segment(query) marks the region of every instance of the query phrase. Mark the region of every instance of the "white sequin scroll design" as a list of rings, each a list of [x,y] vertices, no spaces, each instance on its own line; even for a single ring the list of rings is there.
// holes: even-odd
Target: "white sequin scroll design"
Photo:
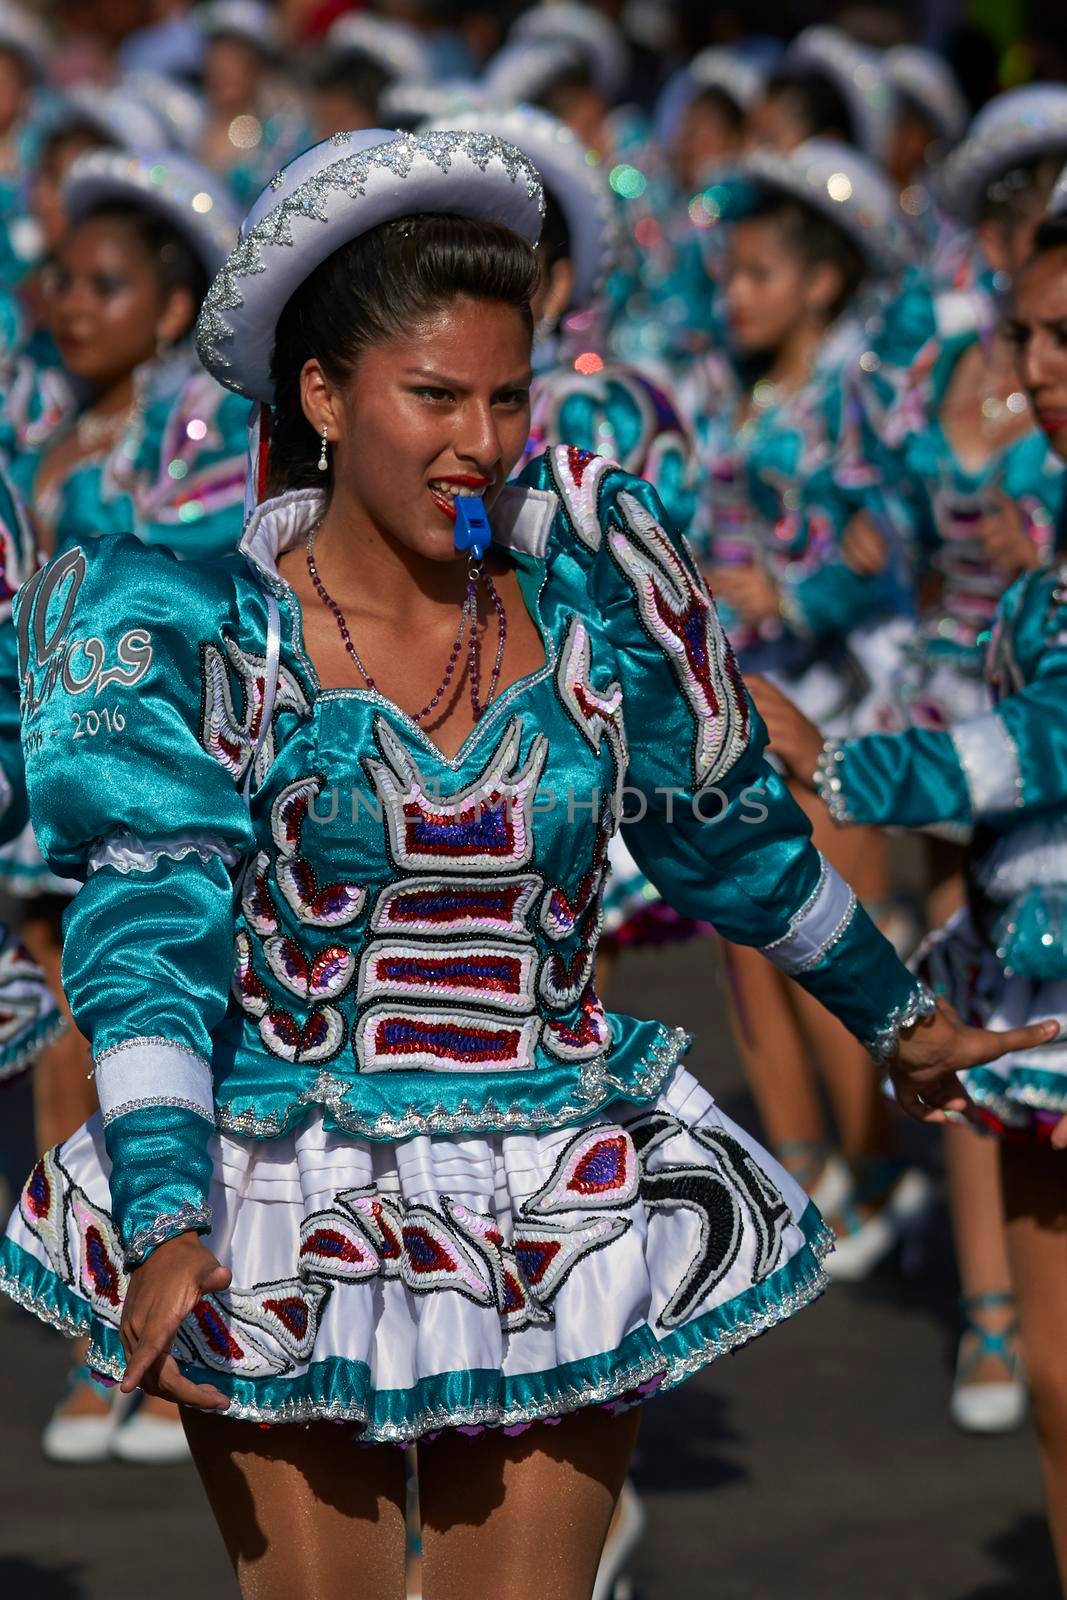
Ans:
[[[209,642],[202,647],[203,711],[200,739],[204,747],[237,781],[244,777],[259,738],[263,712],[267,666],[265,658],[244,652],[231,638],[224,638],[225,653]],[[262,782],[275,756],[274,723],[278,713],[288,710],[304,717],[310,709],[301,686],[288,668],[279,668],[278,685],[270,725],[256,755],[253,775],[257,785]],[[232,672],[236,677],[241,703],[240,713],[235,707]]]
[[[600,488],[605,475],[610,470],[619,470],[614,461],[574,446],[560,445],[550,450],[548,460],[552,479],[576,535],[592,551],[598,551],[602,541],[599,501]]]
[[[487,765],[470,785],[445,797],[438,797],[385,719],[379,716],[374,728],[386,762],[367,760],[366,765],[384,807],[393,858],[404,870],[443,872],[496,871],[521,868],[529,863],[533,852],[530,812],[548,752],[547,739],[540,732],[532,740],[524,767],[517,769],[522,735],[521,719],[512,719]]]
[[[591,641],[585,624],[575,615],[571,619],[561,652],[556,682],[563,704],[594,752],[599,754],[602,742],[606,739],[614,767],[613,814],[618,816],[628,759],[623,712],[623,690],[616,681],[601,691],[591,683]]]
[[[612,529],[608,537],[612,556],[633,587],[642,624],[667,657],[696,722],[692,762],[694,789],[713,784],[730,769],[749,741],[748,703],[737,666],[707,591],[649,512],[633,495],[622,493],[617,501],[626,529]]]

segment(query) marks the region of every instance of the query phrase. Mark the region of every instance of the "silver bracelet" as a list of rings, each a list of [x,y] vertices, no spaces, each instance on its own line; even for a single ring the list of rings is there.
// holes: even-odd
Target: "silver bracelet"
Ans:
[[[816,791],[827,807],[834,821],[838,823],[847,823],[854,820],[848,809],[844,796],[841,770],[845,757],[841,740],[828,738],[823,745],[812,778]]]

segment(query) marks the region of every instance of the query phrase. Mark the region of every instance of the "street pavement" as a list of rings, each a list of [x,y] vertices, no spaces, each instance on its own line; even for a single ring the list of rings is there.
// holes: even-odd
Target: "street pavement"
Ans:
[[[906,1276],[892,1264],[864,1286],[832,1289],[816,1306],[647,1407],[634,1474],[647,1510],[649,1530],[632,1569],[639,1600],[1056,1600],[1058,1593],[1042,1508],[1039,1473],[1031,1431],[989,1440],[956,1433],[946,1413],[955,1340],[955,1284],[942,1210]],[[38,1436],[63,1381],[66,1349],[58,1337],[6,1302],[0,1310],[0,1600],[233,1600],[236,1589],[191,1468],[53,1468],[39,1455]],[[689,1027],[697,1038],[689,1063],[731,1116],[754,1127],[752,1109],[730,1047],[710,944],[702,943],[625,956],[616,980],[616,1004]],[[0,1169],[16,1184],[30,1163],[29,1094],[23,1083],[0,1094]],[[937,1136],[909,1127],[904,1133],[918,1160],[938,1170]]]

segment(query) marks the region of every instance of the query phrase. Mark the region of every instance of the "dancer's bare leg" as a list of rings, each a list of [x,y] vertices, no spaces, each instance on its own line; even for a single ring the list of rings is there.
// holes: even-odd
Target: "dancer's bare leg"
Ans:
[[[193,1456],[245,1600],[292,1600],[300,1595],[319,1600],[404,1600],[405,1586],[404,1452],[394,1446],[359,1447],[353,1427],[329,1422],[263,1428],[255,1424],[184,1410],[182,1415]],[[479,1590],[472,1583],[465,1599],[470,1600]]]
[[[857,1170],[865,1162],[891,1155],[896,1143],[891,1112],[866,1049],[818,1002],[795,985],[797,1012],[831,1103],[841,1149]],[[861,900],[884,900],[888,884],[885,839],[877,830],[866,828],[836,829],[819,797],[798,791],[795,795],[812,822],[814,841],[829,861],[853,887]]]
[[[799,1027],[786,980],[757,950],[721,943],[728,1008],[735,1045],[770,1144],[781,1160],[810,1186],[818,1181],[819,1171],[801,1172],[805,1152],[827,1151],[829,1139],[819,1091],[811,1067],[807,1046]]]
[[[949,1204],[961,1290],[965,1299],[1011,1296],[1012,1286],[1001,1186],[999,1148],[996,1141],[967,1128],[946,1128],[944,1132]],[[967,1315],[993,1335],[1006,1331],[1016,1319],[1017,1311],[1009,1299],[998,1304],[974,1308]],[[1005,1361],[995,1355],[985,1354],[972,1366],[967,1382],[1006,1382]],[[966,1358],[968,1342],[965,1334],[963,1354]]]
[[[614,1417],[598,1408],[577,1412],[556,1426],[539,1424],[513,1439],[492,1430],[472,1440],[452,1432],[419,1447],[420,1502],[422,1511],[424,1600],[472,1600],[476,1596],[506,1596],[508,1600],[589,1600],[614,1506],[624,1481],[639,1426],[638,1409]]]
[[[1023,1359],[1029,1382],[1045,1480],[1050,1526],[1063,1588],[1067,1594],[1067,1362],[1064,1358],[1064,1331],[1067,1326],[1067,1155],[1047,1148],[1003,1145],[1001,1151],[1008,1248],[1020,1320]]]

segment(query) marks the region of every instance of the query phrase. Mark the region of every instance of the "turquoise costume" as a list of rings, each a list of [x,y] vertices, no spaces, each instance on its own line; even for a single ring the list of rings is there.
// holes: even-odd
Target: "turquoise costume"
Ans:
[[[233,1269],[234,1288],[202,1299],[177,1332],[181,1364],[234,1397],[228,1415],[266,1420],[351,1419],[369,1440],[408,1440],[436,1427],[518,1423],[671,1385],[796,1309],[818,1291],[825,1233],[804,1194],[679,1066],[688,1042],[681,1030],[603,1010],[592,986],[604,853],[621,806],[633,855],[675,905],[762,949],[881,1055],[931,1002],[811,844],[806,824],[762,754],[764,739],[703,586],[650,488],[601,458],[563,447],[538,460],[492,509],[495,540],[510,549],[546,654],[543,666],[501,693],[452,759],[377,690],[321,688],[302,646],[299,607],[276,567],[279,552],[302,546],[322,507],[317,490],[294,490],[253,513],[238,556],[202,565],[129,541],[105,540],[61,556],[18,600],[28,781],[35,827],[53,869],[87,879],[68,913],[64,977],[75,1014],[91,1041],[103,1114],[34,1169],[0,1253],[5,1290],[46,1319],[93,1334],[92,1365],[114,1376],[124,1365],[117,1330],[127,1271],[166,1238],[193,1227]]]
[[[6,425],[9,444],[22,440],[22,449],[11,459],[10,474],[26,500],[32,499],[39,524],[47,527],[57,553],[85,539],[88,529],[97,537],[132,533],[145,544],[162,544],[191,559],[209,559],[232,550],[239,539],[245,491],[248,402],[224,390],[195,364],[188,350],[140,373],[142,398],[123,437],[82,462],[47,495],[34,494],[34,481],[41,458],[75,420],[74,401],[61,368],[24,361],[20,369],[22,380],[0,417],[0,438]],[[10,892],[22,897],[71,892],[71,884],[48,871],[29,828],[0,848],[0,881]],[[7,760],[20,764],[18,740],[14,736]]]
[[[1061,1032],[1067,1020],[1067,863],[1063,809],[1067,793],[1067,745],[1063,742],[1067,696],[1067,568],[1058,566],[1028,572],[1009,589],[999,608],[985,664],[993,708],[942,731],[914,727],[902,733],[828,742],[815,778],[837,821],[917,828],[946,823],[973,830],[967,869],[969,905],[929,940],[918,958],[919,969],[954,1005],[966,1021],[998,1029],[1058,1016],[1062,1038],[1021,1056],[1009,1056],[963,1074],[968,1092],[997,1131],[1042,1136],[1067,1112],[1067,1049]]]
[[[918,587],[933,581],[936,593],[931,603],[920,609],[919,626],[902,648],[900,662],[874,714],[882,728],[917,727],[942,728],[987,709],[989,702],[985,673],[985,655],[993,619],[1006,582],[983,555],[979,522],[1003,494],[1018,508],[1042,561],[1050,558],[1055,525],[1063,504],[1067,473],[1036,426],[975,467],[960,459],[941,420],[946,394],[959,359],[984,335],[974,324],[948,336],[933,338],[916,358],[907,375],[907,383],[887,413],[881,436],[890,453],[884,476],[892,491],[894,521],[908,535]]]
[[[9,838],[25,824],[27,813],[20,744],[14,629],[11,625],[12,600],[19,586],[33,573],[36,563],[34,541],[20,503],[6,475],[0,469],[0,679],[6,691],[0,694],[0,830]],[[40,1051],[61,1036],[67,1026],[48,987],[43,971],[6,927],[0,923],[0,1085],[30,1067]]]
[[[779,616],[752,626],[722,608],[723,619],[743,670],[771,674],[818,724],[831,726],[849,723],[867,696],[884,660],[884,633],[907,607],[898,572],[891,566],[879,577],[860,577],[844,563],[839,540],[855,508],[836,482],[835,470],[852,434],[861,426],[848,402],[862,373],[859,362],[871,342],[860,318],[845,316],[828,335],[809,382],[782,400],[755,387],[756,409],[739,427],[735,421],[742,393],[732,366],[722,358],[710,357],[701,366],[689,398],[696,417],[703,495],[695,536],[701,560],[714,565],[761,565],[780,591]]]

